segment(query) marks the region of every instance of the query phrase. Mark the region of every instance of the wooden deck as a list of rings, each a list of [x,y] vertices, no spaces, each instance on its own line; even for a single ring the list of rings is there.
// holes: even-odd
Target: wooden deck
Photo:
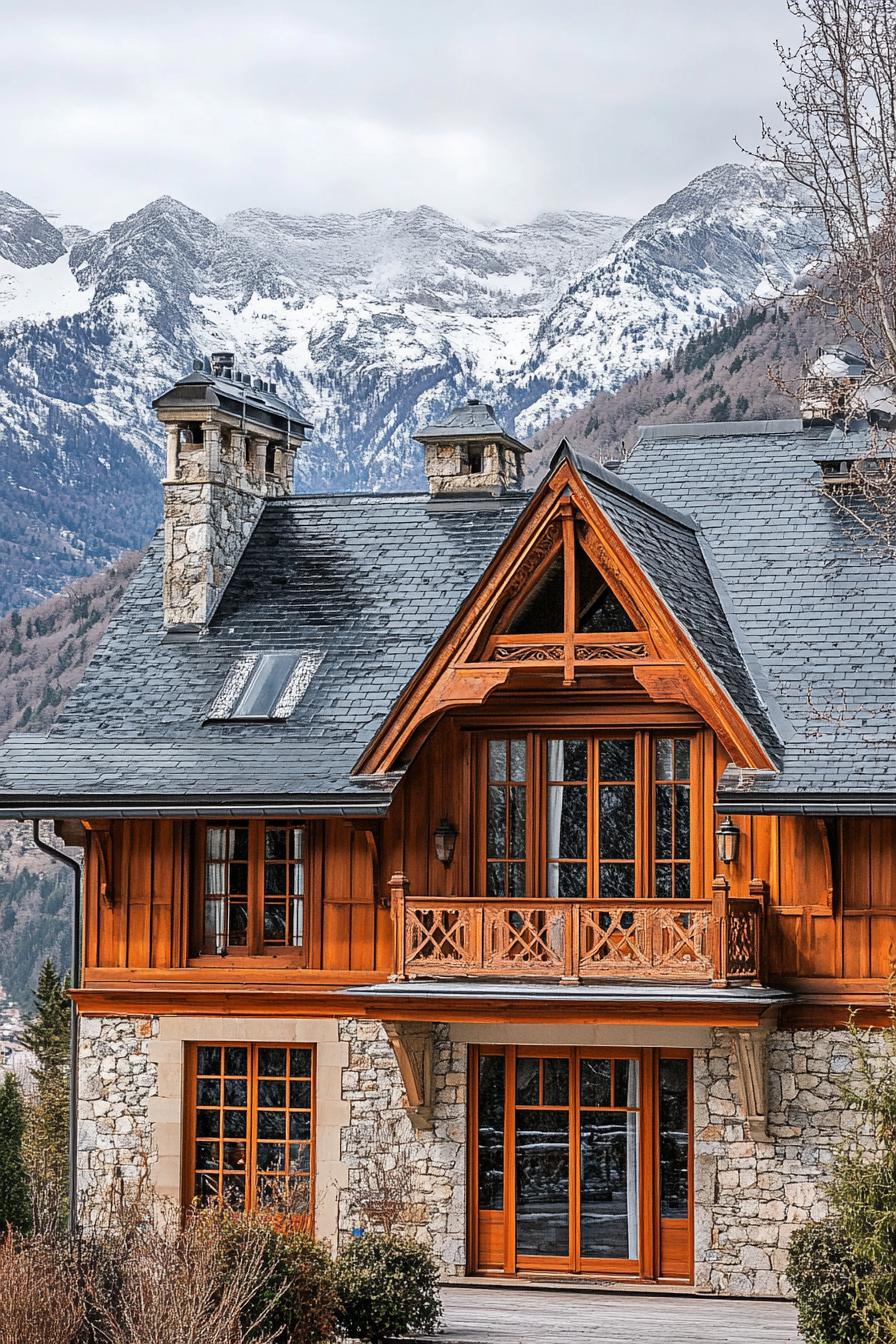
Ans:
[[[433,1339],[442,1344],[590,1344],[801,1344],[792,1305],[774,1302],[696,1298],[690,1296],[528,1289],[447,1287],[443,1292],[444,1310],[443,1332]]]

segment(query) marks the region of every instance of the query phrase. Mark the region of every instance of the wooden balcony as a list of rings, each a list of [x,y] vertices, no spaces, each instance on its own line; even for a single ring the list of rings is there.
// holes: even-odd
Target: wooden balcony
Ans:
[[[512,902],[474,898],[415,898],[409,893],[407,881],[400,874],[391,881],[395,978],[469,976],[556,979],[570,983],[591,980],[658,981],[720,986],[763,983],[763,919],[766,895],[763,883],[752,884],[750,897],[731,897],[725,878],[716,878],[711,898],[687,900],[593,901],[525,900]]]

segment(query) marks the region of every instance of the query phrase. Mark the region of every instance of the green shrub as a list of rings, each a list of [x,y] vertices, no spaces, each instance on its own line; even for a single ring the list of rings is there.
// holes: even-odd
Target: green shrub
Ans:
[[[245,1253],[247,1238],[258,1255],[264,1276],[262,1284],[247,1304],[242,1316],[246,1341],[274,1337],[278,1344],[327,1344],[336,1338],[338,1300],[334,1280],[334,1264],[329,1252],[306,1233],[276,1230],[270,1222],[236,1217],[226,1213],[221,1215],[221,1233],[225,1257],[232,1260]]]
[[[838,1219],[832,1217],[820,1222],[806,1224],[797,1229],[791,1241],[787,1272],[797,1298],[799,1323],[806,1344],[866,1344],[867,1334],[858,1306],[864,1269],[856,1260],[847,1234]]]
[[[336,1285],[339,1302],[339,1323],[345,1335],[374,1344],[413,1332],[433,1333],[441,1317],[437,1266],[429,1252],[415,1242],[399,1236],[368,1233],[349,1242],[336,1258]]]

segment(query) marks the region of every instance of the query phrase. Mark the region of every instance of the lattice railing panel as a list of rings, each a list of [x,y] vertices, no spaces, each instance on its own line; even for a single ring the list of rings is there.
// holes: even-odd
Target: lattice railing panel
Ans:
[[[644,910],[633,911],[625,907],[602,908],[588,904],[579,910],[580,934],[579,973],[584,976],[617,973],[638,974],[650,969],[651,912]]]
[[[472,907],[438,908],[416,907],[408,905],[405,912],[405,965],[408,970],[430,968],[446,969],[451,965],[460,970],[469,967],[473,950],[472,928],[475,911]]]
[[[684,910],[664,908],[657,911],[654,932],[653,966],[656,974],[675,976],[687,975],[702,979],[711,977],[713,969],[711,942],[711,914],[709,910]]]
[[[485,907],[484,918],[483,957],[485,967],[496,972],[548,975],[563,975],[565,967],[570,908],[559,904],[541,906]]]
[[[752,980],[760,977],[760,908],[751,902],[732,901],[728,909],[727,934],[727,972],[729,978]]]

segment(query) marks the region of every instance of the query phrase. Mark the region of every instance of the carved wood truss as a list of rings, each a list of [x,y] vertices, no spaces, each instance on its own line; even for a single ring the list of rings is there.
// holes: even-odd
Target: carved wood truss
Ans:
[[[573,462],[566,458],[542,486],[443,635],[436,648],[400,696],[395,707],[357,767],[360,774],[394,770],[410,744],[449,708],[483,703],[495,690],[513,683],[512,679],[548,675],[567,688],[579,680],[627,669],[651,699],[688,705],[716,732],[735,764],[754,769],[775,769],[760,740],[580,476]],[[603,581],[617,618],[604,629],[579,630],[580,574]],[[551,581],[552,610],[559,614],[552,631],[529,633],[517,618],[538,584]]]

